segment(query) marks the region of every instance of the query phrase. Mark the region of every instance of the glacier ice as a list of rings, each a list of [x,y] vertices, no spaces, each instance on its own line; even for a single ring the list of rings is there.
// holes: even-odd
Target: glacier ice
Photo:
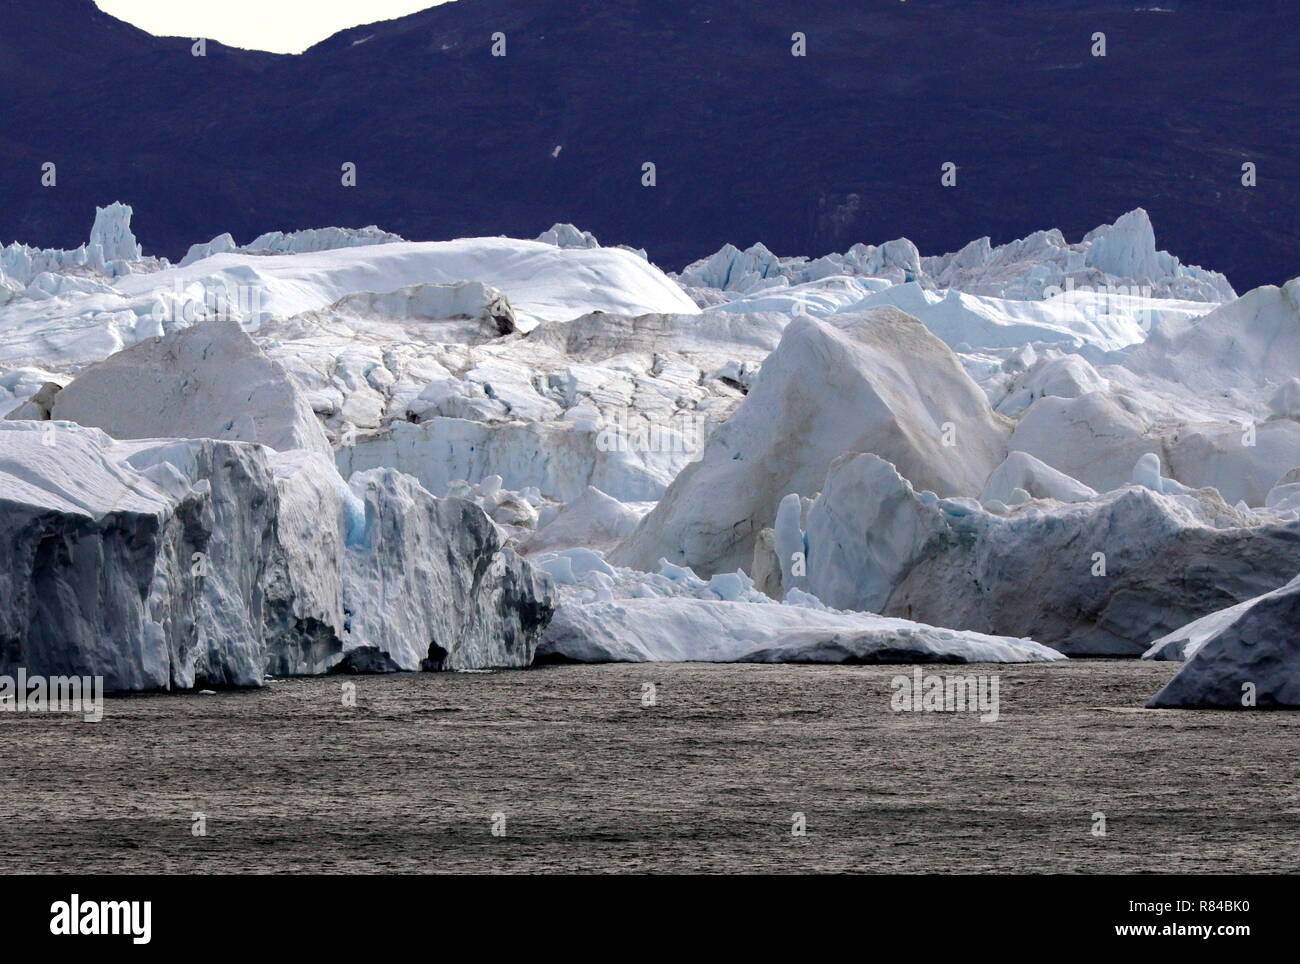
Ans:
[[[522,550],[528,555],[565,549],[584,548],[605,551],[616,545],[636,528],[643,513],[637,510],[636,504],[630,505],[613,498],[594,486],[589,486],[578,497],[569,501],[544,525],[539,527],[522,543]]]
[[[103,270],[107,262],[122,261],[128,262],[142,259],[143,253],[130,227],[133,212],[132,207],[116,202],[105,208],[97,208],[88,246],[88,256],[91,263]]]
[[[528,665],[553,606],[548,580],[501,543],[492,524],[477,507],[454,499],[438,500],[393,471],[359,474],[346,485],[325,456],[300,449],[281,454],[257,444],[200,439],[117,442],[99,430],[64,422],[0,421],[0,670],[103,675],[107,690],[187,689],[203,686],[260,686],[265,674],[314,674],[342,668],[443,669]]]
[[[1155,708],[1300,708],[1300,634],[1295,630],[1300,623],[1300,576],[1280,588],[1203,618],[1157,643],[1161,650],[1176,646],[1186,661],[1175,675],[1146,705]]]
[[[1300,529],[1294,521],[1230,507],[1212,489],[1172,493],[1130,484],[1076,503],[1034,499],[1003,511],[989,511],[971,499],[943,499],[915,490],[888,464],[871,455],[845,456],[834,466],[808,518],[808,589],[830,606],[862,608],[939,625],[1032,638],[1073,655],[1139,655],[1154,640],[1189,621],[1278,586],[1300,570]]]
[[[65,277],[71,281],[92,281],[94,276],[111,278],[132,272],[133,262],[145,261],[143,253],[131,229],[133,210],[129,205],[115,202],[103,208],[97,208],[88,243],[72,250],[38,249],[15,242],[0,250],[0,281],[5,281],[10,300],[18,288],[29,289],[43,277]],[[139,265],[145,268],[157,268],[159,263],[153,261],[148,265]]]
[[[1017,490],[1035,499],[1051,499],[1063,502],[1082,502],[1093,498],[1098,494],[1092,488],[1050,467],[1027,453],[1012,450],[1007,457],[990,475],[980,496],[981,502],[997,501],[1012,504]]]
[[[338,228],[310,229],[286,233],[278,231],[265,233],[247,245],[240,247],[229,233],[222,233],[206,244],[193,244],[178,266],[184,267],[217,254],[237,252],[253,254],[297,254],[404,241],[401,237],[372,225],[361,229]]]
[[[560,602],[537,653],[540,661],[633,662],[653,661],[863,663],[916,662],[1035,662],[1059,660],[1063,655],[1031,640],[951,630],[867,613],[830,610],[805,594],[779,604],[756,590],[745,572],[717,573],[706,581],[688,569],[663,562],[655,574],[610,566],[599,554],[580,549],[540,556],[537,563],[558,578]]]
[[[1064,290],[1068,286],[1102,288],[1134,288],[1149,297],[1210,302],[1230,301],[1236,296],[1226,278],[1217,272],[1182,264],[1174,255],[1156,250],[1154,229],[1146,211],[1138,208],[1087,233],[1079,243],[1069,244],[1058,230],[1036,232],[1025,238],[995,247],[985,237],[969,243],[957,252],[923,258],[910,240],[898,239],[879,246],[858,243],[846,252],[813,259],[802,257],[779,258],[760,242],[743,251],[730,244],[683,269],[678,278],[686,286],[747,294],[777,283],[800,284],[834,275],[884,278],[892,284],[918,283],[929,289],[949,289],[1022,301],[1040,300],[1054,288]]]
[[[237,322],[213,319],[138,343],[80,371],[68,385],[54,395],[49,417],[100,428],[116,439],[161,438],[209,438],[256,442],[281,451],[302,449],[328,455],[333,454],[326,435],[298,385],[280,365],[267,357]]]
[[[602,247],[593,234],[561,222],[530,241],[496,237],[413,243],[375,227],[270,232],[243,246],[228,234],[194,245],[179,266],[142,252],[124,203],[98,209],[89,242],[70,252],[11,245],[0,250],[0,457],[10,520],[2,580],[26,601],[4,610],[0,653],[70,665],[88,659],[126,688],[255,684],[258,674],[526,665],[557,602],[543,658],[828,660],[1049,658],[1068,653],[1192,657],[1300,571],[1295,527],[1300,524],[1300,280],[1236,295],[1224,277],[1158,250],[1149,217],[1139,208],[1071,243],[1053,229],[996,247],[985,237],[946,255],[924,256],[905,238],[810,259],[730,246],[671,275],[637,249]],[[1227,644],[1192,689],[1201,692],[1243,655]],[[200,552],[206,577],[186,575]]]
[[[689,464],[668,488],[658,506],[610,557],[620,564],[648,568],[661,556],[707,573],[749,565],[756,533],[772,524],[778,500],[789,493],[817,494],[831,461],[846,451],[872,451],[893,462],[915,484],[949,495],[977,495],[989,473],[1005,456],[1010,424],[992,412],[985,397],[945,345],[907,314],[886,306],[838,319],[836,323],[797,317],[785,329],[781,342],[764,363],[759,379],[730,420],[711,433],[700,461]]]

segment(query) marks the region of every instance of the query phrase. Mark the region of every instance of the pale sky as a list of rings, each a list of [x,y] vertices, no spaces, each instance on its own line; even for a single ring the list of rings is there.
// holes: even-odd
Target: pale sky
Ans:
[[[397,18],[448,0],[94,0],[103,11],[156,35],[194,38],[203,37],[232,46],[286,53],[297,53],[341,30],[361,24]]]

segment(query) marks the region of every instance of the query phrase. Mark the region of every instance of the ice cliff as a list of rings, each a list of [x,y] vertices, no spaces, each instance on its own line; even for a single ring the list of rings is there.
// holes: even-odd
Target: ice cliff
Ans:
[[[346,484],[324,456],[300,450],[280,454],[257,444],[200,439],[116,442],[101,431],[67,422],[0,422],[0,674],[25,666],[29,672],[102,675],[109,690],[169,689],[202,686],[259,686],[269,674],[314,674],[340,669],[452,669],[528,665],[553,608],[548,581],[500,542],[491,521],[473,504],[435,499],[409,479],[391,471],[360,473]]]

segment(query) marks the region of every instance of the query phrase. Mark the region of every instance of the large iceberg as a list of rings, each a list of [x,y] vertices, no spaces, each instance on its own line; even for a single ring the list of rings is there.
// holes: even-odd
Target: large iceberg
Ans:
[[[868,610],[958,629],[1032,638],[1073,655],[1140,655],[1152,641],[1196,618],[1278,587],[1300,569],[1300,521],[1260,516],[1227,505],[1212,491],[1161,491],[1142,485],[1128,485],[1086,500],[1066,502],[1024,496],[1013,508],[999,502],[985,507],[973,499],[941,499],[929,492],[918,492],[894,467],[873,454],[845,455],[832,466],[821,493],[806,515],[806,575],[791,587],[813,593],[829,606]]]
[[[126,297],[145,296],[158,288],[219,287],[230,291],[254,286],[259,293],[258,317],[285,316],[330,305],[347,294],[363,291],[387,292],[415,284],[479,281],[506,293],[523,323],[530,326],[543,319],[566,321],[595,309],[622,314],[658,312],[695,313],[700,309],[656,267],[624,250],[561,248],[544,243],[501,238],[481,238],[442,242],[391,242],[288,253],[271,253],[252,258],[236,252],[219,253],[185,266],[123,280],[119,288]]]
[[[687,466],[669,487],[661,502],[611,557],[618,564],[650,569],[661,556],[706,573],[749,565],[758,531],[771,525],[778,499],[792,491],[811,496],[819,491],[830,463],[846,451],[874,451],[895,464],[914,484],[948,495],[977,495],[989,474],[1005,457],[1009,424],[994,412],[948,348],[915,319],[893,308],[878,308],[831,323],[803,317],[790,322],[778,347],[764,363],[761,376],[734,415],[711,435],[700,460]]]
[[[301,450],[282,453],[251,443],[204,440],[113,441],[101,431],[64,422],[0,421],[0,674],[26,668],[30,673],[102,675],[109,691],[261,685],[266,674],[313,674],[338,669],[452,669],[528,665],[552,609],[550,583],[500,542],[492,522],[471,504],[435,498],[394,472],[359,473],[346,485],[327,458]]]
[[[256,684],[263,674],[527,665],[540,638],[544,659],[1002,660],[1055,658],[1060,652],[1197,658],[1300,572],[1300,281],[1236,296],[1224,278],[1157,249],[1149,218],[1139,209],[1072,242],[1049,230],[998,247],[981,238],[948,255],[924,256],[905,238],[811,259],[729,247],[671,277],[636,249],[602,247],[591,233],[559,223],[532,241],[497,237],[414,243],[373,227],[271,232],[242,247],[227,233],[195,246],[178,267],[141,251],[126,204],[99,208],[89,242],[70,252],[11,245],[0,251],[0,496],[7,506],[0,655],[62,667],[97,666],[121,688]],[[1200,693],[1257,656],[1226,647],[1192,689]]]

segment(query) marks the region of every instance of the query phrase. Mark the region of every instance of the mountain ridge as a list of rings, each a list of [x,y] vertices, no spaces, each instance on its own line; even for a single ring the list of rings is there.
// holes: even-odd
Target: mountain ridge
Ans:
[[[458,0],[394,20],[344,30],[296,56],[244,51],[209,42],[207,58],[191,58],[187,38],[154,38],[101,13],[87,0],[4,6],[0,36],[27,38],[27,56],[0,58],[0,102],[18,135],[0,147],[0,238],[56,247],[78,244],[94,205],[120,198],[137,208],[136,230],[147,251],[172,257],[227,230],[244,242],[264,231],[315,225],[379,226],[415,239],[504,234],[530,237],[557,221],[577,223],[607,242],[642,246],[660,264],[677,269],[730,241],[743,248],[758,240],[780,254],[820,254],[906,235],[928,253],[951,251],[981,234],[1001,243],[1055,225],[1072,239],[1136,206],[1150,210],[1164,247],[1188,262],[1225,272],[1239,290],[1299,275],[1300,75],[1286,37],[1300,19],[1284,6],[1171,2],[1172,14],[1086,0],[1021,9],[1008,2],[843,5],[813,0],[790,12],[728,0],[547,0]],[[40,187],[40,164],[59,164],[59,187]],[[1258,164],[1259,187],[1241,187],[1241,163]],[[940,164],[958,164],[958,186],[940,187]],[[1107,33],[1108,57],[1089,56],[1094,31]],[[507,34],[507,57],[490,57],[491,33]],[[341,187],[340,166],[358,164],[357,188]],[[793,31],[807,36],[808,57],[790,56]],[[643,162],[657,164],[657,186],[640,186]]]

